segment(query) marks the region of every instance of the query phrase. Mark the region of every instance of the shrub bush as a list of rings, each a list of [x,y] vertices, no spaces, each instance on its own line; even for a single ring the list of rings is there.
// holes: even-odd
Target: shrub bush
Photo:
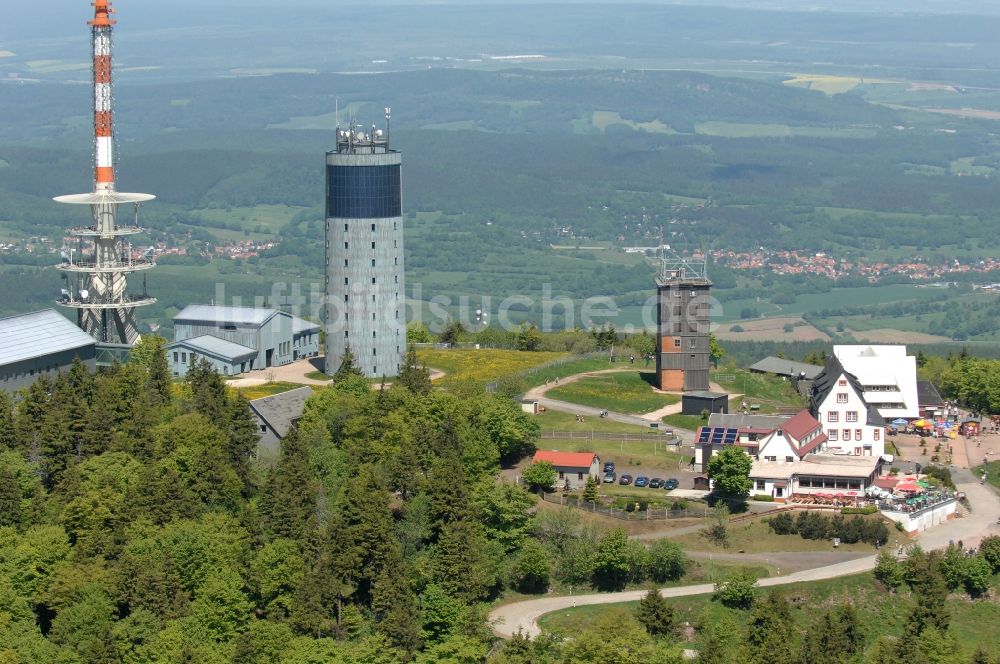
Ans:
[[[782,512],[765,521],[773,532],[778,535],[797,534],[796,521],[790,512]]]
[[[856,507],[845,507],[841,508],[840,513],[844,515],[852,515],[856,514],[863,515],[868,515],[877,513],[878,511],[877,507],[873,505],[858,508]]]
[[[672,503],[670,509],[675,511],[679,511],[689,509],[689,502],[685,499],[678,499]]]
[[[774,497],[766,494],[756,494],[751,497],[752,500],[760,502],[774,502]]]
[[[800,512],[796,518],[786,511],[765,520],[773,533],[780,535],[793,534],[797,533],[805,539],[818,539],[837,538],[848,544],[862,542],[881,546],[889,540],[889,530],[884,520],[866,519],[861,516],[862,512],[853,512],[850,519],[840,514],[830,517],[814,512]]]

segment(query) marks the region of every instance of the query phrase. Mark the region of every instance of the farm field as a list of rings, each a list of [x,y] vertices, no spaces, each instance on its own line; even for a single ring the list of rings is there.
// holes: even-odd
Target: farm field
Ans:
[[[626,413],[639,414],[656,410],[664,406],[680,402],[680,396],[655,392],[653,386],[654,376],[653,372],[616,372],[585,377],[568,384],[550,389],[546,395],[551,398],[591,407]]]
[[[784,341],[830,341],[830,336],[807,322],[800,317],[776,317],[742,321],[735,323],[724,323],[719,325],[715,333],[720,340],[759,341],[779,340]],[[785,332],[785,325],[793,325],[791,332]],[[731,328],[737,325],[744,331],[735,331]]]
[[[874,138],[878,131],[871,127],[844,126],[838,127],[795,126],[784,124],[758,123],[744,123],[713,121],[695,123],[695,129],[697,134],[727,138],[748,138],[791,137],[796,136],[822,138],[848,138],[857,139]]]

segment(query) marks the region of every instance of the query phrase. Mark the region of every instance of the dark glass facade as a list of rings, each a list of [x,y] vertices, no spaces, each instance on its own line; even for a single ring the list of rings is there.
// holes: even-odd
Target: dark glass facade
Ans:
[[[327,165],[327,217],[354,219],[399,217],[401,213],[400,164],[373,166],[357,166]]]

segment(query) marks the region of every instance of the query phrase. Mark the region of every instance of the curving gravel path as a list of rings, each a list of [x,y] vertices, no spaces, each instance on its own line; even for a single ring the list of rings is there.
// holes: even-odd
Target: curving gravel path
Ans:
[[[977,546],[982,537],[993,534],[1000,534],[1000,499],[992,487],[984,486],[966,469],[952,468],[958,490],[967,493],[974,512],[962,518],[957,518],[921,534],[917,540],[925,550],[943,548],[951,541],[962,540],[965,546]],[[645,590],[611,593],[598,593],[573,596],[547,597],[513,603],[495,608],[488,616],[495,634],[508,639],[519,631],[532,639],[539,634],[538,619],[547,613],[572,607],[638,601],[645,594]],[[759,586],[766,587],[821,580],[852,575],[868,571],[874,567],[875,555],[867,555],[859,558],[799,571],[785,575],[760,579]],[[706,594],[715,591],[712,583],[660,589],[663,597],[676,597]]]

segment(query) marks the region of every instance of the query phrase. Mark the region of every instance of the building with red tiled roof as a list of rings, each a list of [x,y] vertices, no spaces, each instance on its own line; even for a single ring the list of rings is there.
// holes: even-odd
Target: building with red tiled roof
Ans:
[[[587,476],[593,477],[595,481],[599,479],[600,459],[595,452],[562,452],[554,450],[537,450],[533,458],[533,462],[546,461],[552,464],[558,475],[557,486],[562,486],[568,483],[571,488],[578,488],[585,485]]]

